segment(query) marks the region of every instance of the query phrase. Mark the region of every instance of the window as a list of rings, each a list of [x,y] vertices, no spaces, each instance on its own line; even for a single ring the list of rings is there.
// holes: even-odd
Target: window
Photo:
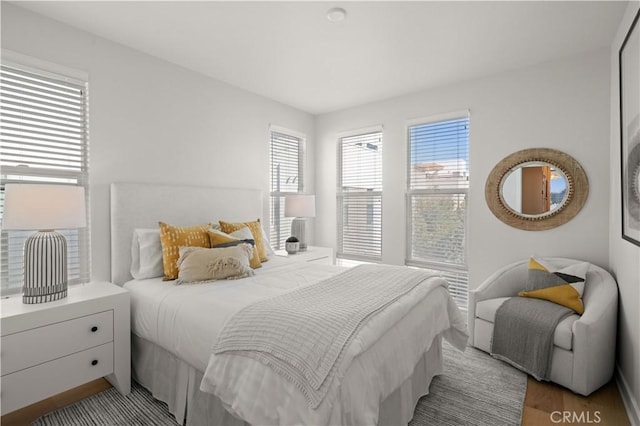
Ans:
[[[337,196],[338,212],[338,222],[337,237],[338,244],[337,257],[356,260],[380,260],[382,256],[382,130],[365,133],[341,138],[339,142],[338,165],[338,192]]]
[[[302,193],[304,188],[303,170],[304,158],[304,137],[295,135],[291,131],[271,127],[270,158],[270,215],[271,219],[270,228],[270,243],[274,249],[284,249],[286,240],[291,234],[291,223],[293,218],[284,217],[284,201],[287,194]]]
[[[0,100],[0,218],[4,204],[4,184],[9,183],[52,183],[88,186],[88,153],[87,82],[27,67],[5,63],[0,68],[0,89],[2,93]],[[23,282],[23,251],[25,239],[34,231],[3,231],[1,237],[0,275],[2,280],[1,289],[3,294],[19,292]],[[89,227],[81,229],[58,230],[67,239],[68,283],[73,284],[88,281],[90,276],[89,231]],[[89,200],[87,195],[87,213]]]
[[[467,202],[469,182],[468,152],[469,148],[469,119],[466,115],[434,121],[428,120],[408,127],[408,149],[409,153],[407,211],[407,265],[422,267],[438,270],[450,284],[450,291],[453,297],[460,306],[466,309],[467,303],[468,276],[466,262],[466,240]]]

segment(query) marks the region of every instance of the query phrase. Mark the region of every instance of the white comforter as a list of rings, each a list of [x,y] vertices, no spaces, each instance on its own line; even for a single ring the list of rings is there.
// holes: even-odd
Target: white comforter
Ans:
[[[463,318],[438,278],[432,278],[433,284],[416,289],[394,303],[391,307],[364,326],[347,351],[345,363],[339,372],[330,393],[316,410],[310,410],[304,397],[293,385],[257,361],[248,358],[226,359],[209,366],[212,346],[226,320],[241,308],[253,302],[314,283],[340,272],[341,268],[310,263],[292,263],[282,258],[274,257],[251,278],[203,284],[178,286],[171,282],[163,282],[159,279],[128,282],[125,286],[131,293],[133,315],[131,328],[135,334],[161,346],[206,374],[200,389],[216,395],[230,412],[252,424],[376,424],[379,403],[411,375],[418,360],[440,332],[462,350],[467,338]]]

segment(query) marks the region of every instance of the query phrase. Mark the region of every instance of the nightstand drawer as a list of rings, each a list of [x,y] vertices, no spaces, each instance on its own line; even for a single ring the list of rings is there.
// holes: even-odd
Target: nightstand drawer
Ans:
[[[24,406],[41,400],[56,394],[62,389],[69,389],[109,374],[113,372],[113,343],[109,343],[83,351],[7,375],[0,378],[0,393],[3,413],[7,413]]]
[[[113,341],[113,311],[109,310],[95,314],[77,318],[4,336],[1,339],[1,375],[3,376],[40,364]]]
[[[309,258],[305,260],[308,262],[315,262],[323,264],[332,264],[333,260],[331,256],[327,254],[325,255],[317,254],[317,255],[309,257]]]

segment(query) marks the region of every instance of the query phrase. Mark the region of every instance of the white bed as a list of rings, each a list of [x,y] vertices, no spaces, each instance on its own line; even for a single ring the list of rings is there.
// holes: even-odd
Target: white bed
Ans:
[[[130,291],[132,303],[132,359],[134,379],[153,392],[154,397],[166,402],[179,423],[192,425],[215,424],[407,424],[412,417],[417,400],[427,393],[432,377],[442,371],[441,339],[443,335],[462,348],[466,342],[464,321],[438,277],[430,278],[431,285],[418,287],[375,316],[362,328],[346,349],[345,362],[340,369],[331,392],[316,409],[310,408],[299,391],[288,381],[257,361],[246,358],[224,370],[207,372],[211,359],[211,349],[223,325],[237,311],[253,302],[309,285],[342,272],[340,267],[293,262],[273,255],[253,277],[202,284],[180,285],[157,278],[134,281],[129,272],[131,261],[131,239],[135,228],[154,228],[159,220],[180,225],[191,225],[222,220],[252,220],[263,215],[264,206],[261,191],[137,184],[113,184],[111,190],[112,279]],[[209,378],[202,382],[206,370]]]

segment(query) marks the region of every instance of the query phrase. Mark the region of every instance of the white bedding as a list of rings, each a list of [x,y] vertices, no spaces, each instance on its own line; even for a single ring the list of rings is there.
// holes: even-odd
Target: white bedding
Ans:
[[[376,424],[378,417],[378,404],[410,376],[417,362],[438,335],[442,334],[461,349],[466,343],[466,331],[463,318],[444,288],[437,285],[441,278],[432,278],[434,285],[416,289],[394,303],[392,308],[376,316],[360,332],[347,351],[349,361],[339,373],[332,395],[324,400],[317,410],[310,410],[304,398],[293,385],[258,362],[247,358],[235,363],[219,363],[209,374],[210,380],[203,380],[202,390],[214,393],[231,413],[253,424]],[[212,346],[225,321],[241,308],[255,301],[320,281],[341,271],[339,267],[295,262],[274,256],[251,278],[202,284],[181,285],[156,279],[130,281],[124,286],[132,293],[132,332],[162,347],[201,371],[207,370]]]
[[[131,324],[132,332],[160,346],[186,361],[201,371],[206,370],[213,342],[227,318],[249,303],[289,291],[297,287],[314,283],[342,271],[340,267],[293,262],[283,257],[273,256],[258,269],[255,276],[237,280],[223,280],[210,283],[177,285],[176,281],[163,281],[161,277],[142,280],[131,280],[123,285],[130,293],[131,299],[132,319]]]

